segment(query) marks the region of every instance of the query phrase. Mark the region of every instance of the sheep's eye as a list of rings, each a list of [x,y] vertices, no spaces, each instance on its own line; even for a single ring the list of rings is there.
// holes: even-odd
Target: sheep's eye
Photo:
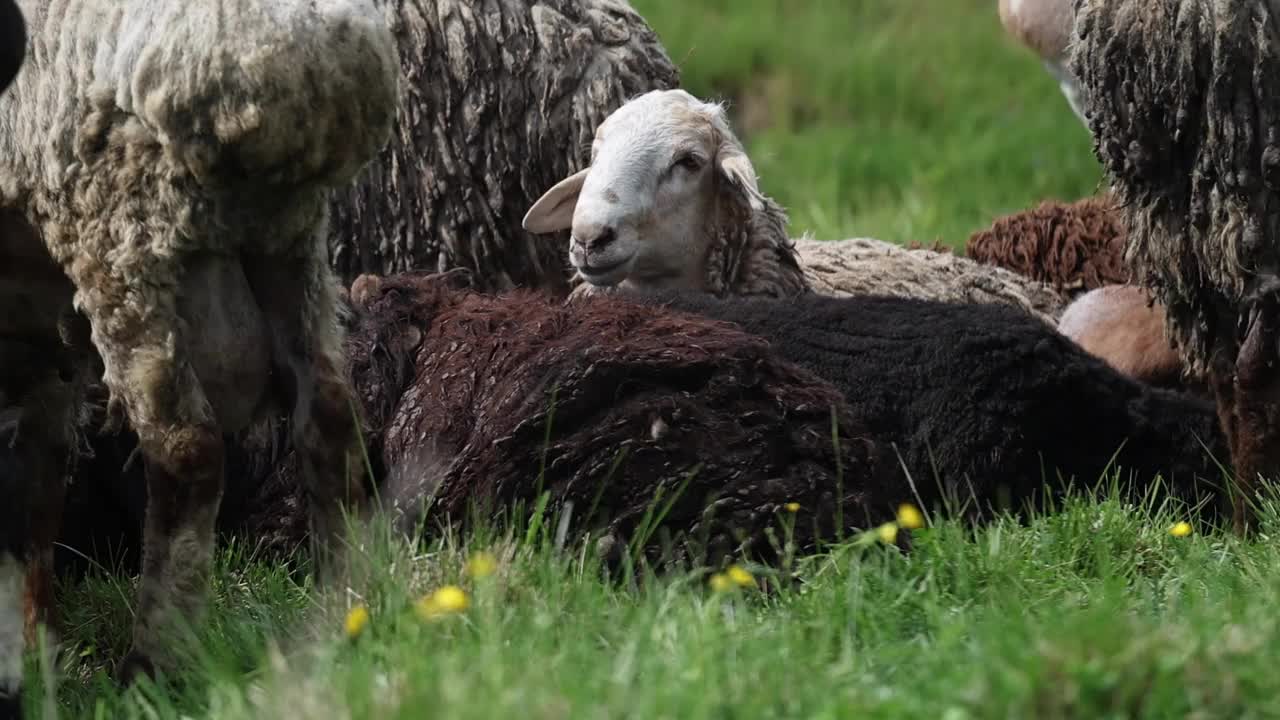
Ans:
[[[678,167],[690,172],[695,172],[702,167],[702,162],[700,158],[692,154],[688,154],[678,157],[672,167]]]

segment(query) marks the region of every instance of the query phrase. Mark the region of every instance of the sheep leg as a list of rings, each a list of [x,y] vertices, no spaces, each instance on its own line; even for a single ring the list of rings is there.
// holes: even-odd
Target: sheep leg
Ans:
[[[1247,333],[1237,356],[1233,392],[1234,435],[1232,447],[1239,489],[1233,496],[1233,524],[1237,532],[1245,532],[1252,523],[1253,517],[1247,506],[1256,496],[1259,484],[1280,478],[1280,404],[1280,368],[1277,356],[1280,338],[1280,302],[1272,296],[1261,301],[1251,309]]]
[[[108,261],[109,255],[86,252],[72,256],[66,268],[76,287],[76,300],[89,322],[93,344],[98,348],[112,405],[121,406],[137,435],[146,475],[147,496],[141,567],[131,649],[116,669],[116,679],[127,684],[140,674],[153,675],[157,669],[174,667],[175,632],[194,625],[203,614],[215,539],[215,523],[223,489],[224,448],[222,434],[186,350],[185,327],[176,308],[183,258],[141,253]],[[137,278],[150,278],[144,299],[137,289]]]
[[[157,666],[175,664],[169,648],[175,639],[169,635],[182,623],[194,623],[204,611],[215,537],[215,521],[223,490],[224,441],[214,425],[209,422],[172,420],[155,426],[140,427],[138,435],[144,461],[148,495],[143,538],[142,567],[132,647],[117,669],[117,679],[127,684],[141,674],[153,676]],[[189,369],[185,370],[189,380],[177,383],[184,393],[200,392]]]
[[[336,322],[338,287],[322,254],[245,263],[246,273],[271,331],[274,370],[284,385],[282,392],[291,411],[290,432],[310,513],[312,552],[322,573],[341,578],[340,559],[335,552],[343,535],[342,508],[357,509],[364,499],[363,461],[351,392],[346,377],[341,345],[341,335]]]

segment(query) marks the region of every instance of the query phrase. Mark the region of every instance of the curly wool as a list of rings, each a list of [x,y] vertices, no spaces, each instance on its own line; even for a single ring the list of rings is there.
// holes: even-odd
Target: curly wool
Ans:
[[[979,262],[1000,267],[1051,285],[1059,291],[1074,295],[1106,285],[1127,283],[1130,274],[1123,257],[1127,237],[1120,210],[1110,196],[1086,197],[1071,203],[1044,200],[1034,208],[1000,217],[988,228],[974,232],[967,241],[965,255]]]
[[[897,467],[848,415],[838,389],[772,354],[767,342],[719,322],[647,308],[610,293],[566,303],[524,292],[492,297],[453,287],[439,276],[397,275],[380,281],[351,336],[353,378],[368,421],[366,438],[386,469],[382,496],[397,502],[412,527],[421,501],[432,498],[424,522],[465,522],[472,504],[500,512],[546,488],[553,507],[572,508],[572,533],[599,528],[616,541],[628,542],[658,493],[674,501],[647,547],[657,552],[663,530],[707,546],[710,562],[742,552],[770,553],[766,535],[785,502],[799,502],[808,516],[795,524],[797,546],[807,548],[819,533],[830,536],[838,509],[849,527],[865,528],[892,517],[897,502],[909,499],[909,487],[895,481]]]
[[[909,249],[889,242],[868,238],[853,238],[838,241],[796,240],[795,247],[806,277],[816,293],[829,296],[884,295],[971,303],[1012,305],[1052,323],[1065,307],[1067,299],[1047,285],[998,267],[988,266],[952,253],[921,248]]]
[[[33,230],[43,259],[52,258],[73,285],[41,294],[40,304],[58,311],[75,306],[88,321],[83,344],[98,352],[112,418],[127,419],[142,441],[153,479],[148,490],[147,552],[161,559],[142,568],[130,655],[120,668],[127,674],[176,662],[162,626],[171,619],[195,620],[203,606],[212,556],[213,523],[223,492],[224,447],[217,430],[237,430],[274,401],[301,405],[300,442],[317,486],[351,466],[326,461],[346,452],[355,439],[340,373],[340,335],[334,313],[336,291],[322,241],[331,187],[350,180],[390,134],[397,80],[390,34],[369,0],[204,0],[182,3],[27,0],[29,63],[0,101],[0,208]],[[270,360],[294,361],[295,398],[268,382]],[[57,418],[35,416],[46,426],[59,426],[77,414],[70,402]],[[33,587],[50,587],[46,564],[31,564]],[[53,551],[38,534],[53,523],[40,522],[29,539],[42,555]],[[324,522],[333,517],[338,494],[323,492]],[[22,402],[48,416],[53,403],[32,397]],[[51,592],[29,602],[40,613],[52,608]],[[67,442],[47,452],[49,457],[74,455]],[[50,501],[28,509],[32,516],[60,506]],[[272,311],[288,318],[275,317],[276,335],[265,331]],[[32,474],[41,489],[60,484]],[[257,297],[249,279],[261,280]],[[285,274],[289,283],[267,283]]]
[[[1008,305],[940,302],[907,297],[824,297],[813,295],[786,299],[720,298],[686,291],[633,292],[627,296],[652,307],[694,313],[732,324],[767,340],[778,354],[838,386],[846,396],[853,420],[884,444],[891,444],[928,506],[953,493],[977,511],[1000,506],[1002,498],[1015,509],[1037,497],[1045,482],[1055,494],[1065,489],[1067,480],[1092,486],[1117,467],[1135,481],[1130,487],[1140,497],[1158,474],[1168,483],[1161,489],[1191,503],[1212,495],[1221,478],[1214,460],[1230,461],[1213,403],[1192,395],[1158,389],[1136,382],[1094,358],[1044,322]]]
[[[399,271],[465,269],[472,271],[479,289],[545,288],[567,294],[571,270],[563,253],[567,232],[540,238],[521,229],[521,218],[545,188],[586,165],[594,129],[628,99],[650,90],[678,87],[680,75],[651,26],[624,0],[397,0],[377,0],[391,23],[403,76],[391,142],[355,182],[333,194],[330,206],[334,220],[329,238],[332,263],[345,285],[362,273],[392,274]]]
[[[196,252],[324,253],[314,235],[324,224],[327,188],[351,179],[388,136],[395,83],[388,33],[361,0],[271,3],[254,0],[222,0],[159,6],[144,0],[103,5],[30,0],[24,9],[31,20],[31,63],[0,102],[0,203],[18,211],[37,227],[48,250],[76,283],[76,305],[90,315],[114,318],[93,328],[93,340],[102,352],[107,384],[115,390],[147,379],[119,376],[111,348],[133,345],[156,330],[146,324],[152,308],[169,317],[186,256]],[[144,282],[119,284],[106,271],[111,275],[144,278]],[[337,345],[336,334],[321,345]],[[84,28],[84,38],[68,28]]]
[[[1152,288],[1166,308],[1169,328],[1196,373],[1207,369],[1214,349],[1235,357],[1237,309],[1258,293],[1274,291],[1280,259],[1274,239],[1280,231],[1280,94],[1269,79],[1280,76],[1280,1],[1232,2],[1228,0],[1079,0],[1071,65],[1084,93],[1095,152],[1109,176],[1130,232],[1126,253],[1139,283]]]

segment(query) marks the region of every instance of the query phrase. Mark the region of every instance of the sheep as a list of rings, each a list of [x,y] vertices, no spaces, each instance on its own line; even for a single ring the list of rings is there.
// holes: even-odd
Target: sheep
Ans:
[[[1127,376],[1153,386],[1180,389],[1208,396],[1208,391],[1197,378],[1188,377],[1182,359],[1166,334],[1164,309],[1140,287],[1129,285],[1108,285],[1086,292],[1070,304],[1059,319],[1058,331]]]
[[[1064,302],[1051,288],[999,268],[992,268],[946,253],[903,251],[887,243],[862,238],[836,243],[789,239],[785,210],[759,190],[754,169],[719,105],[703,102],[683,90],[652,91],[632,100],[610,115],[596,130],[590,166],[567,177],[548,190],[527,212],[522,225],[533,233],[549,233],[572,228],[568,259],[576,270],[574,296],[603,289],[637,287],[692,287],[717,295],[785,297],[812,292],[891,292],[1014,303],[1029,310],[1056,316]]]
[[[765,536],[789,501],[801,503],[805,517],[795,524],[797,547],[804,548],[820,537],[832,538],[840,512],[847,528],[870,527],[891,518],[898,502],[910,499],[908,486],[894,482],[898,469],[848,416],[844,400],[832,385],[770,354],[767,343],[721,323],[659,311],[607,295],[564,302],[550,293],[521,290],[495,295],[476,293],[465,271],[440,274],[413,273],[359,278],[351,293],[358,317],[349,338],[352,378],[366,422],[365,435],[381,481],[380,496],[391,505],[406,533],[440,524],[465,525],[471,506],[507,512],[516,501],[533,501],[539,487],[550,493],[550,507],[570,513],[573,533],[598,529],[606,559],[633,541],[648,507],[660,497],[673,503],[659,526],[692,543],[668,559],[717,564],[730,556],[772,557]],[[655,562],[660,530],[646,546]]]
[[[1073,301],[1081,294],[1106,285],[1127,283],[1131,276],[1123,257],[1126,234],[1119,210],[1109,193],[1066,203],[1048,200],[1040,203],[1034,208],[997,218],[989,227],[970,234],[965,249],[966,256],[982,263],[996,265],[1050,285]]]
[[[1035,53],[1041,60],[1044,66],[1059,84],[1061,90],[1073,112],[1083,122],[1085,118],[1082,107],[1079,84],[1068,69],[1067,65],[1073,22],[1073,0],[998,0],[998,13],[1002,26],[1007,33]]]
[[[693,313],[728,323],[767,340],[776,353],[838,386],[848,400],[853,421],[901,454],[901,462],[923,494],[936,484],[944,493],[991,504],[1006,495],[1014,501],[1029,497],[1028,488],[1043,478],[1055,493],[1066,487],[1065,481],[1092,484],[1117,467],[1135,480],[1130,489],[1141,495],[1158,473],[1175,496],[1191,505],[1215,495],[1216,462],[1224,460],[1225,446],[1211,402],[1198,396],[1151,387],[1120,374],[1057,332],[1050,324],[1010,306],[995,304],[974,305],[889,296],[828,297],[813,295],[781,299],[733,297],[718,298],[692,290],[625,290],[625,296],[655,309]],[[1217,519],[1217,504],[1210,504],[1204,517]]]
[[[981,264],[943,249],[907,248],[881,240],[864,238],[824,241],[801,238],[794,241],[809,283],[818,294],[839,297],[878,294],[956,302],[1009,304],[1050,322],[1054,321],[1066,307],[1066,298],[1047,285],[1038,281],[1029,281],[1010,271]]]
[[[471,0],[383,0],[406,79],[398,95],[398,114],[391,141],[356,182],[334,194],[330,204],[334,220],[329,238],[333,266],[346,286],[365,271],[386,274],[404,270],[466,268],[474,273],[478,287],[490,292],[526,286],[567,294],[570,270],[559,248],[520,229],[519,220],[544,187],[582,166],[591,134],[603,118],[630,97],[652,89],[677,87],[680,75],[652,28],[623,0],[490,0],[481,6]]]
[[[141,576],[131,648],[115,671],[122,682],[179,665],[170,632],[198,619],[204,605],[216,517],[223,493],[223,434],[275,413],[288,414],[305,487],[312,496],[312,541],[326,555],[318,565],[338,573],[326,550],[336,550],[342,502],[358,511],[363,487],[335,307],[337,286],[326,253],[327,194],[353,178],[390,135],[398,83],[391,34],[369,0],[274,1],[212,0],[159,6],[145,0],[65,3],[23,0],[24,16],[39,19],[28,28],[28,65],[0,101],[0,207],[21,222],[69,282],[32,296],[44,337],[51,331],[46,317],[68,312],[84,321],[64,334],[81,369],[90,353],[99,360],[114,423],[127,422],[137,434],[148,483]],[[46,429],[57,450],[37,462],[17,451],[24,483],[55,483],[52,457],[71,453],[59,430],[74,419],[74,409],[56,413],[29,397],[19,399],[18,445],[32,445]],[[12,299],[5,298],[7,316],[16,314]]]
[[[1125,253],[1135,274],[1134,282],[1151,290],[1165,310],[1167,330],[1193,374],[1206,377],[1218,404],[1220,418],[1231,447],[1238,489],[1233,511],[1234,529],[1245,533],[1256,524],[1252,504],[1260,484],[1280,477],[1276,416],[1276,334],[1280,319],[1277,291],[1274,191],[1280,176],[1280,152],[1269,128],[1276,126],[1277,87],[1268,81],[1280,67],[1280,0],[1233,3],[1202,0],[1083,0],[1077,8],[1070,66],[1081,85],[1095,155],[1102,164],[1130,232]]]
[[[1210,481],[1224,445],[1210,401],[1190,395],[1147,386],[1118,374],[1040,321],[1012,308],[885,297],[758,299],[715,299],[695,291],[627,291],[554,302],[550,293],[477,294],[464,271],[443,274],[364,275],[352,285],[353,320],[346,345],[376,482],[406,534],[433,522],[464,522],[466,501],[476,498],[507,509],[536,483],[547,422],[554,432],[544,484],[557,501],[573,500],[576,514],[601,491],[605,547],[620,547],[644,501],[702,457],[713,474],[748,468],[734,485],[757,510],[793,501],[808,503],[832,479],[834,459],[807,434],[829,419],[822,407],[834,407],[844,447],[853,437],[869,454],[840,458],[851,490],[866,467],[865,496],[844,508],[865,527],[887,518],[886,509],[903,500],[918,500],[931,509],[947,510],[944,501],[961,495],[965,515],[979,521],[991,510],[1024,508],[1049,490],[1056,496],[1067,486],[1057,475],[1091,485],[1113,462],[1139,479],[1130,489],[1140,495],[1157,472],[1170,483],[1164,490],[1191,504],[1214,492]],[[245,464],[247,476],[275,481],[262,505],[280,510],[227,521],[226,532],[251,539],[263,534],[286,537],[300,511],[289,487],[297,482],[291,450],[269,463]],[[603,488],[587,479],[613,466],[616,447],[628,448],[615,482]],[[802,464],[815,483],[802,492],[792,480],[760,481]],[[709,562],[725,556],[728,541],[720,534]],[[755,536],[769,511],[747,522]],[[682,422],[659,408],[683,408]],[[782,405],[771,410],[758,404],[769,396]],[[731,451],[706,450],[710,437]],[[715,535],[707,527],[689,525],[689,532]],[[1217,504],[1208,504],[1204,516],[1215,520]],[[620,500],[614,487],[635,488]],[[553,410],[548,390],[559,381]],[[679,519],[695,515],[681,504]],[[246,487],[272,486],[255,478]]]

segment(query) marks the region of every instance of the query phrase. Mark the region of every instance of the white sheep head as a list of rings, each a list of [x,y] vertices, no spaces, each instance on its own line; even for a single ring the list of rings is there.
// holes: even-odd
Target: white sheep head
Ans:
[[[596,129],[590,166],[560,181],[533,204],[523,220],[524,229],[539,234],[571,229],[570,262],[582,278],[592,286],[641,288],[678,287],[705,289],[707,257],[717,238],[708,228],[728,222],[745,226],[764,203],[752,165],[719,104],[704,102],[679,89],[653,91],[637,97],[617,109]]]

